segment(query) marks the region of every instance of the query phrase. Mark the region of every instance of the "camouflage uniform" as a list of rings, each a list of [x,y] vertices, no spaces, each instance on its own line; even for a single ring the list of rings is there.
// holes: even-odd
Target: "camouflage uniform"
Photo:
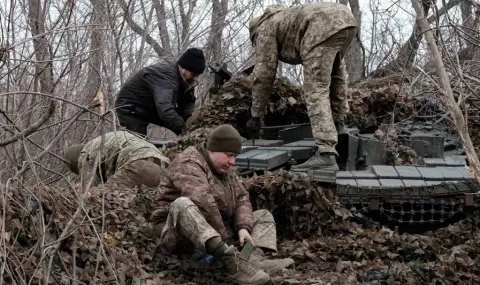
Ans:
[[[232,174],[222,174],[218,172],[208,158],[208,154],[202,145],[198,147],[189,147],[176,157],[168,168],[165,176],[161,178],[157,200],[157,206],[151,217],[164,249],[168,252],[197,253],[205,254],[205,241],[211,238],[220,236],[224,241],[231,241],[240,229],[247,229],[258,246],[276,251],[276,230],[273,216],[266,210],[260,210],[252,212],[252,207],[248,193],[238,179]]]
[[[89,181],[92,174],[94,174],[94,186],[105,181],[105,188],[121,185],[125,187],[132,187],[143,184],[152,187],[158,186],[164,170],[170,162],[154,145],[137,136],[125,131],[117,131],[104,134],[104,141],[102,146],[102,136],[97,137],[86,144],[81,151],[78,160],[78,167],[83,189],[85,189]],[[98,167],[95,166],[96,157],[100,154],[100,159]]]
[[[278,60],[294,65],[302,64],[304,68],[304,94],[308,112],[319,152],[325,152],[336,153],[337,133],[334,122],[344,121],[348,108],[346,93],[346,71],[343,56],[351,42],[356,32],[356,22],[353,15],[347,6],[334,3],[314,3],[287,8],[277,5],[269,6],[261,17],[252,20],[250,24],[250,37],[256,48],[256,63],[253,73],[253,96],[251,113],[253,117],[265,116],[267,103],[276,73]]]

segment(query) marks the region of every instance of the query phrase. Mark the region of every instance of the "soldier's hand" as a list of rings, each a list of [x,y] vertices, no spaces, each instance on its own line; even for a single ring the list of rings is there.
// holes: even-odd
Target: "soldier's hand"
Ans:
[[[258,117],[251,117],[247,123],[246,126],[248,131],[251,132],[255,133],[259,131],[261,126],[260,118]]]
[[[240,246],[243,246],[247,240],[251,240],[250,241],[253,247],[254,246],[255,246],[254,242],[248,231],[249,230],[244,229],[240,229],[238,232],[239,242],[240,242]]]

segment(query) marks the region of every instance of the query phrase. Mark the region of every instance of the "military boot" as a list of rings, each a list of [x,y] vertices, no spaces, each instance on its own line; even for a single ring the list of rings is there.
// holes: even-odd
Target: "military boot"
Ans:
[[[223,256],[220,260],[224,267],[229,278],[235,282],[242,285],[258,285],[265,284],[270,281],[270,276],[262,270],[254,267],[249,261],[239,257],[239,253],[233,245],[230,245],[225,251]]]
[[[347,129],[345,123],[342,121],[338,121],[334,123],[337,131],[337,134],[345,134],[347,133]]]
[[[266,273],[271,274],[281,270],[293,264],[294,264],[294,260],[292,258],[276,259],[268,259],[264,256],[262,251],[258,248],[254,250],[250,256],[249,260],[252,265],[257,268],[264,270]]]
[[[335,154],[327,153],[318,153],[318,152],[305,162],[301,164],[292,166],[290,170],[297,171],[322,170],[327,171],[338,171],[339,169],[338,164],[337,166]]]

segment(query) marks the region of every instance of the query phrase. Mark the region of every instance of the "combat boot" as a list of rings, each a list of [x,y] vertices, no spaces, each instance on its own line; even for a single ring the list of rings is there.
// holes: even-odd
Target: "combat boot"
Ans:
[[[281,270],[293,264],[294,264],[294,260],[292,258],[276,259],[268,259],[264,256],[262,251],[258,248],[254,250],[250,256],[249,260],[252,265],[257,268],[264,270],[267,274],[271,274]]]
[[[314,170],[335,171],[339,170],[338,164],[337,166],[335,154],[329,153],[318,153],[318,152],[305,162],[301,164],[297,165],[293,165],[291,168],[292,171],[305,171]]]
[[[249,261],[239,257],[239,253],[233,245],[230,245],[225,251],[223,256],[220,260],[224,267],[229,278],[235,282],[242,285],[258,285],[265,284],[270,281],[270,276],[264,271],[254,267]]]
[[[337,131],[337,134],[345,134],[347,133],[347,129],[345,123],[342,121],[338,121],[334,123]]]

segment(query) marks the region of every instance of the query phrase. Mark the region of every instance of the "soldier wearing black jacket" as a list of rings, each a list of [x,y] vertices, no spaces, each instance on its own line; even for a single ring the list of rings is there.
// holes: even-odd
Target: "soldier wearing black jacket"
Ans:
[[[194,110],[196,99],[194,95],[194,89],[199,75],[203,73],[206,65],[203,51],[196,48],[189,48],[178,60],[170,59],[164,59],[149,66],[142,68],[129,79],[122,87],[118,94],[115,105],[120,124],[122,126],[129,130],[146,136],[148,124],[155,124],[169,129],[178,135],[184,130],[186,120],[190,117]]]

